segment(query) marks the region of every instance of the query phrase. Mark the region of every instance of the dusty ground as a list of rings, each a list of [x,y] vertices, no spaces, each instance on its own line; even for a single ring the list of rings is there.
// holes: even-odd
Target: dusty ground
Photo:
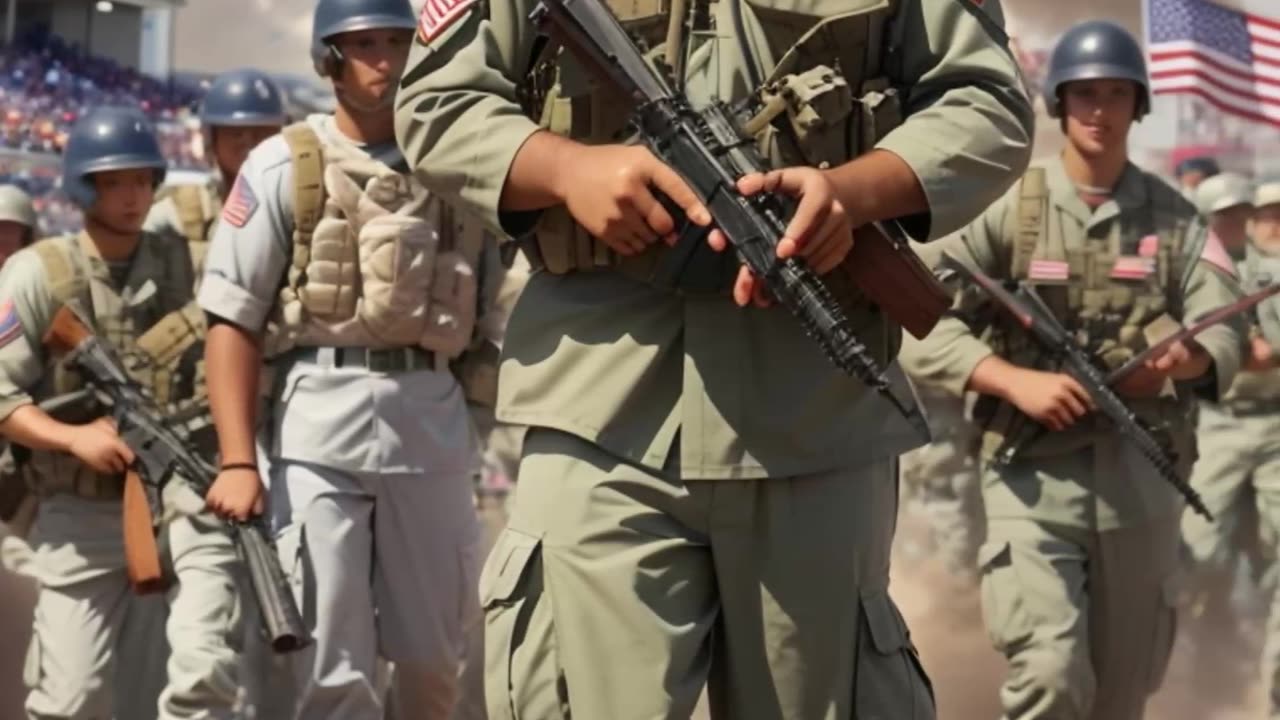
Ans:
[[[990,649],[983,629],[977,591],[952,579],[929,551],[926,530],[920,517],[904,512],[899,531],[892,592],[907,619],[926,666],[932,676],[938,700],[940,720],[994,720],[1000,716],[995,694],[1003,672],[1004,660]],[[1186,631],[1182,633],[1164,686],[1151,702],[1147,716],[1153,720],[1250,720],[1263,717],[1264,699],[1249,658],[1256,657],[1260,642],[1254,629],[1242,646],[1237,640],[1217,649],[1204,664],[1218,674],[1209,676],[1203,669],[1197,680],[1192,662],[1195,653]],[[21,720],[21,662],[28,638],[33,592],[29,584],[0,571],[0,720]],[[489,532],[494,532],[500,522],[494,514],[486,513]],[[700,711],[693,720],[706,720],[706,711]],[[1244,698],[1232,708],[1230,698]]]

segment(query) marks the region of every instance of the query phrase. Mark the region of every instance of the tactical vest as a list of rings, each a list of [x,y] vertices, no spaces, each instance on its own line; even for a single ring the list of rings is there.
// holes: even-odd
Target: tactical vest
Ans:
[[[762,87],[751,89],[754,102],[749,113],[741,118],[745,131],[775,167],[799,165],[831,167],[861,156],[903,121],[897,88],[891,87],[882,63],[895,43],[890,22],[899,0],[846,0],[841,13],[824,17],[813,12],[826,4],[787,2],[780,0],[742,0],[737,10],[755,19],[764,30],[767,46],[750,49],[752,63],[761,70]],[[625,141],[624,132],[631,109],[627,102],[598,90],[569,52],[539,59],[533,65],[527,85],[536,89],[526,100],[526,110],[546,129],[591,144]],[[535,264],[557,274],[610,267],[645,281],[667,246],[658,244],[635,256],[621,257],[576,225],[563,206],[544,211],[537,226]],[[660,52],[670,0],[605,0],[609,7],[652,59]],[[713,52],[745,52],[734,28],[732,0],[723,0],[711,8],[716,31],[692,34],[690,66],[715,62]]]
[[[33,246],[45,270],[55,309],[73,300],[88,313],[96,333],[116,351],[130,376],[152,394],[162,409],[203,397],[204,389],[191,349],[200,355],[205,320],[192,298],[192,271],[187,250],[169,237],[143,234],[133,258],[123,289],[117,292],[108,267],[87,234],[45,239]],[[70,455],[45,451],[31,451],[26,464],[33,485],[40,493],[74,491],[87,495],[102,494],[94,489],[118,487],[120,478],[98,476]],[[84,386],[80,377],[63,363],[56,363],[46,374],[35,394],[38,400],[72,393]],[[81,416],[60,418],[68,422],[87,422],[102,412],[84,408],[71,410]],[[178,346],[189,352],[174,352]]]
[[[276,357],[297,346],[357,347],[386,349],[418,346],[435,353],[438,363],[461,354],[472,340],[477,314],[477,270],[485,236],[481,225],[466,222],[427,190],[411,173],[398,172],[346,143],[325,143],[312,126],[304,122],[287,127],[282,133],[291,151],[294,177],[292,258],[270,321],[265,345],[267,357]]]
[[[1232,412],[1243,415],[1280,413],[1280,369],[1255,372],[1241,370],[1229,390],[1221,399],[1221,405]],[[1251,243],[1247,247],[1245,257],[1236,263],[1238,273],[1243,280],[1242,284],[1251,292],[1261,288],[1260,277],[1268,272],[1262,267],[1269,259]],[[1262,324],[1271,320],[1271,315],[1263,315],[1264,308],[1259,306],[1251,313],[1253,322],[1251,335],[1262,335]],[[1279,277],[1271,281],[1280,281]],[[1260,315],[1266,319],[1259,320]],[[1275,312],[1268,309],[1269,314]]]
[[[197,281],[202,274],[209,241],[214,232],[220,211],[219,202],[208,189],[198,185],[165,186],[157,195],[156,201],[170,200],[175,207],[181,233],[187,240]]]
[[[1181,291],[1193,264],[1186,261],[1193,249],[1186,243],[1203,235],[1203,226],[1194,226],[1179,209],[1180,203],[1173,191],[1144,175],[1150,202],[1137,217],[1121,215],[1114,220],[1106,238],[1087,238],[1082,247],[1068,248],[1065,240],[1050,231],[1051,204],[1043,168],[1032,168],[1020,182],[1016,212],[1015,234],[1009,260],[1009,279],[1032,285],[1063,325],[1106,372],[1116,368],[1178,327],[1174,317],[1182,316]],[[1045,369],[1043,351],[1030,334],[1005,313],[992,314],[984,339],[996,353],[1017,366]],[[1027,421],[1010,405],[985,395],[975,409],[975,419],[988,430],[983,450],[990,453],[1004,441],[1004,437]],[[1157,429],[1183,410],[1185,399],[1167,398],[1131,402],[1131,408]],[[1059,267],[1064,262],[1069,276],[1065,281],[1037,268]]]

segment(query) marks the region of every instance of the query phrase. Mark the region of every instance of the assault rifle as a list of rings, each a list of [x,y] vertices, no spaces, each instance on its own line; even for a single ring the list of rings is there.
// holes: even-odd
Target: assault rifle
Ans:
[[[1175,488],[1195,511],[1211,521],[1213,517],[1198,494],[1177,471],[1174,460],[1109,386],[1103,375],[1035,291],[1025,283],[1020,285],[1016,293],[1012,293],[1000,283],[980,271],[971,268],[949,254],[944,253],[942,263],[945,268],[952,270],[979,287],[1033,337],[1064,372],[1076,379],[1090,396],[1096,409],[1111,421],[1121,436],[1128,440],[1153,467],[1162,479]],[[997,457],[997,461],[1009,459]]]
[[[189,448],[170,417],[165,417],[135,381],[130,378],[109,346],[91,332],[91,327],[72,305],[64,305],[57,313],[43,342],[56,357],[65,357],[70,367],[78,372],[112,414],[121,440],[135,453],[136,461],[126,474],[124,498],[124,529],[127,572],[137,593],[161,592],[166,585],[156,541],[157,519],[161,517],[161,494],[166,483],[176,479],[189,483],[203,498],[218,474],[213,466]],[[268,638],[275,652],[288,652],[304,648],[312,642],[278,558],[258,520],[233,524],[235,546],[246,566]]]
[[[909,402],[895,396],[881,366],[856,335],[843,308],[820,278],[800,258],[777,259],[776,250],[796,203],[781,194],[763,193],[745,198],[735,187],[741,176],[770,169],[726,104],[715,102],[698,112],[651,67],[621,24],[601,0],[541,0],[529,17],[542,33],[570,50],[581,62],[635,104],[630,123],[648,148],[687,182],[708,209],[715,223],[733,246],[740,261],[762,280],[773,296],[797,318],[809,336],[818,343],[834,365],[886,396],[907,418],[918,419]],[[862,231],[846,263],[864,295],[916,337],[926,336],[951,301],[902,238],[889,239],[886,229],[877,225],[875,231]],[[668,252],[655,276],[679,277],[706,260],[709,251],[702,237],[685,226],[676,247]]]

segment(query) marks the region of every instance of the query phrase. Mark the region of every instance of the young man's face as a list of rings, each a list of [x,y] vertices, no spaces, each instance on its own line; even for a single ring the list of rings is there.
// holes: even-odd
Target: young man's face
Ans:
[[[1253,212],[1252,206],[1247,204],[1240,204],[1212,213],[1209,218],[1208,225],[1228,249],[1237,251],[1243,248],[1248,239],[1247,226]]]
[[[280,131],[280,127],[271,125],[260,126],[213,126],[211,135],[213,158],[228,183],[237,176],[250,151],[263,141]]]
[[[91,176],[97,195],[94,205],[89,210],[89,214],[108,228],[124,234],[141,232],[145,220],[154,198],[155,171],[148,168],[140,168],[99,172]]]
[[[360,107],[379,107],[394,93],[406,66],[413,35],[412,30],[396,29],[372,29],[341,34],[334,38],[334,44],[344,58],[340,80],[343,94]]]
[[[1257,245],[1269,254],[1280,254],[1280,204],[1268,204],[1256,209],[1250,221],[1250,236]]]
[[[1066,135],[1070,143],[1087,159],[1125,150],[1130,128],[1135,119],[1138,100],[1136,83],[1120,79],[1092,79],[1065,83],[1062,92],[1062,104]]]

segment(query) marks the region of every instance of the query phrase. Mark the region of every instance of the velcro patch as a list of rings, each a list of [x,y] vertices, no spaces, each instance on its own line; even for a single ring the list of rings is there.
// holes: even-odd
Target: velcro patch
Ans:
[[[12,299],[5,299],[0,305],[0,347],[4,347],[23,334],[23,325]]]
[[[245,181],[243,175],[239,175],[223,208],[222,219],[238,228],[242,228],[257,209],[258,201],[247,181]]]
[[[470,8],[476,4],[478,0],[425,0],[419,17],[418,28],[419,39],[425,44],[429,43],[437,37],[454,22],[465,14]]]

